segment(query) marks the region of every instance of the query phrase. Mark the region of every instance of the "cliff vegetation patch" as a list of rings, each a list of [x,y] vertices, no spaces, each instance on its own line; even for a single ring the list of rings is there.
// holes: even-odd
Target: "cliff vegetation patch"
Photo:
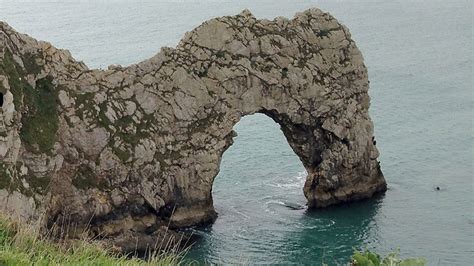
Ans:
[[[51,79],[48,77],[38,80],[36,83],[36,87],[34,90],[31,86],[25,87],[24,94],[25,113],[23,114],[20,135],[25,144],[26,148],[33,152],[50,153],[56,140],[56,134],[59,122],[57,107],[57,91],[53,84]]]

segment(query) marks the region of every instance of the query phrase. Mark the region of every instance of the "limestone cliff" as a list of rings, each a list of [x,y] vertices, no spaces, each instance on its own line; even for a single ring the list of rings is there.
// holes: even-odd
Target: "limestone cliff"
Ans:
[[[176,48],[164,48],[151,59],[126,67],[112,66],[107,70],[91,69],[71,56],[69,52],[15,31],[5,23],[0,22],[0,92],[3,99],[0,110],[0,205],[3,212],[13,213],[27,220],[43,217],[46,225],[66,222],[80,229],[90,224],[91,232],[118,241],[124,235],[151,237],[161,226],[169,223],[175,228],[210,222],[216,217],[211,192],[213,181],[218,172],[221,156],[232,143],[234,126],[243,116],[258,113],[266,114],[279,124],[291,147],[301,160],[308,173],[304,191],[309,207],[321,207],[370,197],[387,188],[377,160],[378,154],[373,135],[373,126],[368,113],[370,99],[368,95],[369,82],[362,56],[346,28],[330,15],[317,9],[311,9],[297,15],[292,19],[258,20],[247,11],[235,16],[222,17],[210,20],[185,35]]]

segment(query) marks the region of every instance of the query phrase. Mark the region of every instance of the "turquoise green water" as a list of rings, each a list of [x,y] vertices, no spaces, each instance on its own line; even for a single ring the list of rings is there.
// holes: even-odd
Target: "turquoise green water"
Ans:
[[[74,56],[92,67],[104,67],[113,63],[127,65],[152,56],[164,45],[173,46],[185,32],[211,17],[237,13],[244,8],[250,8],[257,17],[292,16],[296,11],[316,6],[330,12],[348,26],[364,55],[371,82],[372,113],[382,169],[388,182],[389,189],[384,197],[343,206],[315,211],[306,211],[302,189],[304,178],[303,167],[286,142],[276,123],[262,115],[246,116],[235,128],[239,135],[234,144],[224,155],[220,172],[213,187],[214,203],[219,216],[213,226],[193,229],[201,237],[187,256],[206,263],[240,263],[319,264],[323,261],[331,265],[346,262],[353,249],[369,247],[383,253],[399,247],[403,256],[425,256],[431,265],[474,265],[474,258],[473,117],[474,102],[473,89],[473,5],[468,1],[221,1],[216,0],[148,2],[105,2],[84,1],[56,3],[0,1],[0,19],[37,38],[49,40],[58,47],[71,49]]]
[[[214,184],[213,191],[215,206],[219,216],[214,224],[206,228],[200,228],[194,233],[204,236],[202,240],[196,243],[188,256],[211,262],[236,263],[243,262],[258,262],[273,263],[302,262],[313,263],[342,261],[338,258],[350,257],[353,247],[370,246],[377,227],[375,219],[384,199],[378,199],[346,206],[315,211],[307,211],[305,207],[306,201],[302,192],[305,176],[304,168],[287,143],[277,124],[264,115],[257,114],[243,119],[235,128],[239,135],[234,144],[224,155],[221,171]]]

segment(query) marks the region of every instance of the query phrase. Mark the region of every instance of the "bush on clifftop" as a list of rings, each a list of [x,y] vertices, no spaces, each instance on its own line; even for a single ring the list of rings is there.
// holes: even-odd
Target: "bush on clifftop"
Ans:
[[[351,262],[353,266],[422,266],[426,265],[426,260],[421,258],[413,258],[403,259],[399,258],[398,252],[393,252],[387,255],[386,257],[382,258],[379,254],[369,251],[362,252],[356,251],[352,257],[352,262]]]

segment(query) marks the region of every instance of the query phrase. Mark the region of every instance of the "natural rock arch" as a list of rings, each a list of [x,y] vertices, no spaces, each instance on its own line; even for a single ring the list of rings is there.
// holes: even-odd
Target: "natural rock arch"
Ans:
[[[290,145],[301,160],[308,173],[304,191],[309,207],[320,207],[369,197],[387,188],[377,160],[378,155],[373,136],[373,126],[368,113],[369,104],[367,71],[360,52],[351,38],[348,30],[331,16],[316,9],[309,9],[291,19],[257,20],[247,10],[236,16],[213,19],[186,34],[175,49],[165,48],[148,60],[126,67],[112,66],[107,70],[90,70],[81,62],[75,61],[68,52],[16,32],[4,23],[0,23],[0,90],[10,96],[5,98],[0,141],[1,172],[0,201],[5,210],[31,220],[43,212],[47,223],[69,220],[79,227],[90,224],[93,231],[106,237],[123,239],[123,235],[150,237],[150,233],[169,221],[174,228],[209,222],[215,218],[211,192],[213,179],[217,175],[222,154],[232,144],[233,128],[242,116],[259,112],[267,115],[279,123]]]

